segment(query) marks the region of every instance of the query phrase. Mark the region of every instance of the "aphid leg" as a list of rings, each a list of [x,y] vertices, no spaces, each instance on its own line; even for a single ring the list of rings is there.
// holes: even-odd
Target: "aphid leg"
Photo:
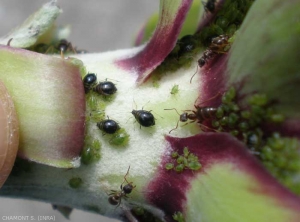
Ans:
[[[135,106],[135,110],[137,110],[137,105],[133,97],[133,102]]]

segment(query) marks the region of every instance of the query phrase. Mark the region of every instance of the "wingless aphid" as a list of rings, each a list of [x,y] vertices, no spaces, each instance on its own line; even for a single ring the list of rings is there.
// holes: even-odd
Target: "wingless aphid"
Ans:
[[[109,119],[104,120],[97,123],[97,127],[105,133],[109,134],[113,134],[119,130],[120,128],[117,122],[113,120]]]
[[[96,85],[97,81],[97,76],[93,73],[89,73],[83,78],[84,90],[85,88],[85,93],[87,93]]]
[[[142,126],[147,127],[154,126],[155,124],[155,119],[151,111],[141,110],[132,110],[131,114],[132,113],[136,120],[140,125],[140,127]]]
[[[109,81],[103,81],[105,82],[101,82],[92,89],[97,93],[101,95],[108,96],[112,95],[116,93],[117,89],[114,83],[113,83]]]

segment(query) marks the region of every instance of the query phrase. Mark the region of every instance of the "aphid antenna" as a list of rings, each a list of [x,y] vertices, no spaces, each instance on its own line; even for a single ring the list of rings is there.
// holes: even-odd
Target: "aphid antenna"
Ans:
[[[133,97],[133,102],[135,106],[135,110],[137,110],[137,105]],[[134,109],[133,107],[132,109]]]
[[[130,119],[134,117],[132,116],[131,116],[127,119],[126,124],[127,124]],[[130,111],[130,113],[131,113],[131,112]]]
[[[165,119],[156,112],[152,110],[151,110],[147,112],[152,112],[159,116],[160,118]],[[153,119],[158,120],[156,118]]]
[[[143,111],[144,109],[144,107],[151,101],[148,101],[142,108]],[[148,111],[151,112],[153,110]]]
[[[161,116],[156,112],[152,110],[147,111],[149,112],[153,112],[154,113],[163,119],[163,117]],[[151,101],[148,101],[142,108],[143,111],[144,109],[144,107]],[[156,118],[155,117],[155,119],[156,119]]]
[[[10,38],[7,43],[7,46],[10,46],[10,44],[13,39],[14,38]]]

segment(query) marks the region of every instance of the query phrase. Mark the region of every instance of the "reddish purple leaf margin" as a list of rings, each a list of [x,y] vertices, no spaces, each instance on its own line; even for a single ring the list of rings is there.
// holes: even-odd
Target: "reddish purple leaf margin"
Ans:
[[[168,171],[164,167],[166,163],[173,162],[169,154],[162,157],[162,162],[155,177],[149,184],[146,190],[152,192],[147,192],[147,198],[149,202],[166,212],[166,221],[173,221],[170,216],[179,211],[184,212],[184,208],[186,201],[186,193],[190,187],[190,182],[200,174],[204,174],[209,173],[209,168],[213,165],[218,163],[227,162],[232,163],[238,167],[238,169],[244,171],[255,179],[260,185],[260,190],[251,190],[251,192],[271,197],[278,200],[278,205],[286,208],[293,209],[296,211],[300,209],[300,199],[276,181],[253,155],[248,152],[244,144],[229,134],[225,133],[204,133],[186,138],[179,138],[166,136],[166,139],[169,144],[170,152],[175,151],[182,155],[184,147],[188,147],[190,152],[197,155],[202,166],[201,170],[197,172],[186,170],[179,174],[172,170]]]
[[[136,72],[138,76],[137,81],[139,83],[145,82],[150,76],[152,71],[159,65],[160,65],[174,47],[176,43],[177,39],[186,16],[192,3],[192,0],[181,0],[181,4],[177,11],[175,16],[170,21],[170,16],[172,16],[168,10],[170,8],[169,4],[172,4],[171,1],[162,1],[160,11],[161,11],[159,21],[155,31],[150,41],[136,54],[132,57],[121,60],[116,61],[117,65],[126,70],[132,71]]]

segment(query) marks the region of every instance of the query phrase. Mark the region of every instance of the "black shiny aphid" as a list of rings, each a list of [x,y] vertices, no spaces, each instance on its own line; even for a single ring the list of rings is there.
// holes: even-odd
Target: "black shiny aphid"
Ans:
[[[105,133],[109,134],[113,134],[120,129],[120,128],[117,122],[113,120],[109,119],[105,120],[104,120],[97,123],[97,127]]]
[[[215,8],[215,4],[216,0],[208,0],[205,4],[204,2],[204,6],[205,10],[211,12],[211,13],[214,12]]]
[[[179,55],[193,51],[196,47],[196,43],[194,37],[191,35],[187,35],[183,37],[179,40],[180,49],[179,51]]]
[[[97,81],[97,76],[93,73],[89,73],[83,78],[84,90],[85,88],[85,93],[89,92],[89,90],[93,88],[95,85]]]
[[[138,110],[132,110],[132,112],[131,112],[134,116],[137,121],[141,126],[148,127],[155,125],[155,119],[152,113],[150,112],[152,111]]]
[[[115,92],[116,94],[117,89],[114,83],[113,83],[109,81],[103,81],[105,82],[100,82],[95,88],[94,86],[94,91],[102,95],[106,96],[113,95]]]

